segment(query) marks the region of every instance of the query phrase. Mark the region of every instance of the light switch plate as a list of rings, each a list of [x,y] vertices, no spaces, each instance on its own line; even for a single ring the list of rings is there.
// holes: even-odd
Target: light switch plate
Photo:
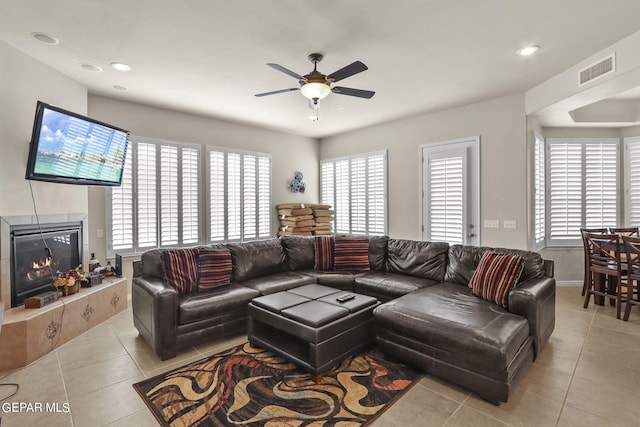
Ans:
[[[503,228],[508,229],[515,229],[517,228],[517,224],[516,220],[504,220],[503,223]]]
[[[484,220],[484,228],[498,228],[500,227],[499,220]]]

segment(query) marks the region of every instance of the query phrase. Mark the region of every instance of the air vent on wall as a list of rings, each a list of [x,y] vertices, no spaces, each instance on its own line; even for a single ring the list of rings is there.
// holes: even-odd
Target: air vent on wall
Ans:
[[[615,72],[615,52],[613,54],[594,64],[579,71],[579,86],[581,86],[605,75]]]

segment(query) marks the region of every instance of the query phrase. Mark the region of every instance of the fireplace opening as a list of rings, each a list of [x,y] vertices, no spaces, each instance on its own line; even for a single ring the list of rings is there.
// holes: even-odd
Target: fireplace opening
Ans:
[[[41,226],[31,224],[27,225],[11,225],[11,306],[16,307],[24,303],[24,299],[55,288],[53,282],[60,273],[76,267],[82,262],[82,222],[69,222],[67,223],[48,223]]]

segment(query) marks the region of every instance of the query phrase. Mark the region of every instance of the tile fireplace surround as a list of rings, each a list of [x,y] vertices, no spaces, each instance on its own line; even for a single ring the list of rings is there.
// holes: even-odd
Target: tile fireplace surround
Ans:
[[[11,308],[11,285],[12,251],[11,232],[12,226],[37,225],[39,220],[40,225],[67,223],[81,223],[81,244],[82,252],[81,261],[85,266],[89,260],[87,214],[61,214],[59,215],[42,215],[38,218],[34,215],[0,217],[0,300],[4,303],[5,309],[3,324],[0,330],[0,372],[25,366],[60,345],[125,309],[127,305],[127,281],[123,278],[109,278],[100,285],[89,288],[82,288],[78,293],[39,309],[26,309],[22,306]]]

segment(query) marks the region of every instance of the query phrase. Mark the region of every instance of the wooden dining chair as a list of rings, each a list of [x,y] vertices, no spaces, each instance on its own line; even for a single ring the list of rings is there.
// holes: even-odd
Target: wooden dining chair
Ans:
[[[585,233],[597,233],[604,234],[608,232],[608,228],[590,228],[592,229],[580,228],[583,243],[584,257],[584,268],[583,287],[581,295],[584,296],[588,287],[588,281],[590,276],[589,271],[588,262],[589,254],[586,242],[584,237]]]
[[[609,228],[609,233],[612,234],[618,234],[622,236],[625,236],[640,237],[640,232],[638,227],[625,227],[621,228]]]
[[[618,320],[621,316],[622,292],[623,283],[622,279],[623,273],[623,267],[620,259],[621,241],[621,237],[617,234],[584,233],[589,254],[588,262],[589,270],[589,275],[588,286],[585,295],[584,309],[588,307],[591,295],[598,296],[604,298],[615,299],[616,307],[616,313]],[[605,277],[607,278],[607,286],[605,287],[601,280]]]
[[[628,272],[627,279],[627,294],[625,310],[623,320],[628,321],[632,305],[636,305],[640,304],[639,292],[640,288],[640,237],[622,236],[623,242],[627,257],[627,268]]]

